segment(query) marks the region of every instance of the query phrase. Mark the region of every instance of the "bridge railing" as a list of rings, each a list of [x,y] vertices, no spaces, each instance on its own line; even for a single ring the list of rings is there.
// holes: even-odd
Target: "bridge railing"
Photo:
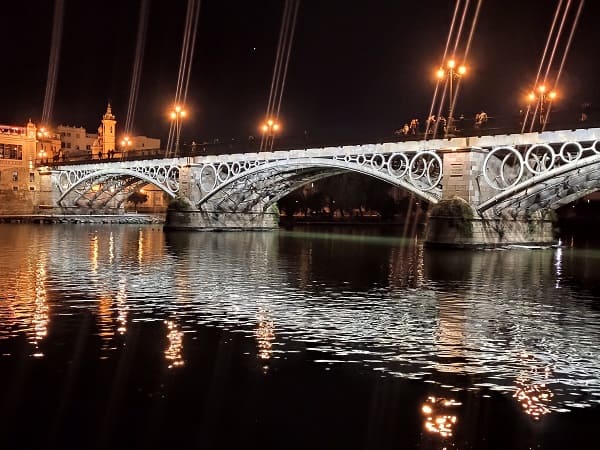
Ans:
[[[164,149],[142,149],[129,151],[122,156],[98,158],[98,155],[82,155],[65,158],[55,158],[51,161],[35,161],[40,165],[56,166],[61,165],[75,165],[95,163],[160,159],[171,157],[186,157],[259,152],[260,137],[253,139],[239,139],[215,140],[211,142],[193,143],[183,143],[177,155],[168,155]],[[393,133],[376,135],[364,135],[358,134],[343,136],[324,136],[305,134],[297,136],[276,136],[272,151],[283,151],[308,148],[316,148],[371,144],[390,142],[418,141],[432,139],[433,133],[425,134],[423,124],[417,133],[405,135]],[[443,130],[439,130],[435,138],[445,138],[492,135],[519,134],[522,128],[518,117],[489,116],[487,123],[477,127],[474,120],[470,119],[459,120],[455,121],[456,129],[446,134]],[[580,129],[600,127],[600,119],[582,121],[573,119],[578,116],[571,111],[558,111],[553,113],[551,122],[547,123],[545,131],[569,129]],[[539,126],[535,126],[533,132],[539,131]],[[529,128],[524,131],[529,133]]]

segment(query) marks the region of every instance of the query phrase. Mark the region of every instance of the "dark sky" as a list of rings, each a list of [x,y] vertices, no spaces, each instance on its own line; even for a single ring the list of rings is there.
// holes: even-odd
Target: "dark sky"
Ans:
[[[424,118],[428,112],[434,85],[433,76],[442,54],[455,2],[447,0],[412,2],[385,0],[302,0],[282,108],[282,122],[287,134],[301,134],[304,129],[320,135],[367,134],[388,134],[413,116]],[[266,107],[284,1],[268,0],[261,1],[203,0],[189,94],[190,118],[185,122],[182,139],[241,137],[256,133]],[[139,5],[138,0],[105,0],[101,2],[65,0],[63,38],[52,122],[83,126],[94,132],[109,99],[120,124],[124,124],[134,55]],[[535,76],[557,1],[507,0],[484,0],[468,64],[469,72],[463,83],[456,110],[470,116],[482,107],[491,115],[509,115],[518,111],[520,100]],[[24,124],[30,116],[36,122],[41,117],[48,66],[53,15],[53,0],[41,0],[34,2],[4,2],[0,18],[5,39],[3,65],[0,75],[0,123]],[[166,112],[174,96],[187,3],[183,0],[152,0],[142,77],[134,127],[137,133],[165,138],[168,128]],[[600,64],[599,55],[600,31],[596,2],[587,1],[562,78],[560,108],[576,108],[583,102],[600,105]]]

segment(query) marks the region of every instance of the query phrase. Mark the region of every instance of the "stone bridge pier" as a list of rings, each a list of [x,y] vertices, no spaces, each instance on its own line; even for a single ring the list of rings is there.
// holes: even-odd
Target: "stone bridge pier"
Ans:
[[[242,230],[268,230],[277,229],[279,225],[279,214],[276,203],[270,200],[269,196],[260,195],[266,188],[256,179],[248,179],[235,183],[231,186],[216,190],[219,177],[226,170],[222,165],[220,171],[218,164],[215,170],[205,169],[205,164],[197,164],[193,162],[180,168],[180,195],[172,201],[167,213],[165,229],[190,229],[203,231]],[[210,183],[205,193],[202,189],[202,182]],[[213,195],[207,195],[211,190]]]
[[[487,158],[490,150],[479,147],[471,147],[445,151],[442,156],[443,162],[442,197],[439,202],[431,207],[425,232],[425,244],[429,246],[460,248],[493,247],[511,245],[551,245],[556,243],[554,217],[550,209],[533,211],[497,210],[480,209],[480,205],[497,195],[498,191],[492,188],[486,177],[487,166],[494,165],[496,169],[502,165],[501,158],[497,161]]]
[[[443,158],[442,197],[431,209],[426,231],[426,244],[457,247],[519,245],[550,245],[556,243],[556,215],[555,210],[600,189],[600,129],[580,129],[523,134],[471,137],[465,139],[464,145],[441,150]]]

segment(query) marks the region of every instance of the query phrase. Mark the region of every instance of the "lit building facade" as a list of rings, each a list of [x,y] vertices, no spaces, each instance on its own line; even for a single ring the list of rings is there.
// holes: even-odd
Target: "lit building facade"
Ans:
[[[36,127],[30,120],[25,127],[0,125],[0,214],[24,214],[31,213],[38,202],[37,193],[39,185],[39,174],[35,167],[38,156],[41,152],[42,144],[46,146],[51,145],[49,140],[43,141],[38,139]],[[50,151],[52,147],[44,147],[44,152]],[[52,157],[49,153],[45,156]]]
[[[152,138],[144,136],[124,136],[118,137],[116,116],[112,112],[111,104],[108,104],[107,109],[102,118],[101,123],[96,133],[88,133],[85,128],[65,125],[59,125],[56,130],[60,137],[62,147],[61,152],[65,159],[97,158],[100,153],[106,158],[112,152],[119,157],[129,151],[138,150],[153,150],[160,149],[160,139]]]

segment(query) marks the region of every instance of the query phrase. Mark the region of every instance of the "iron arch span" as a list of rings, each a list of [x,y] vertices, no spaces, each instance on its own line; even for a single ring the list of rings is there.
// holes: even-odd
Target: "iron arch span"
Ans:
[[[57,202],[59,206],[71,206],[106,207],[112,200],[119,207],[128,196],[140,187],[149,184],[155,186],[173,198],[179,193],[179,166],[171,166],[173,167],[153,168],[144,171],[140,170],[110,168],[93,171],[59,171],[56,178],[56,183],[61,194]]]
[[[600,154],[594,154],[587,157],[571,161],[563,165],[538,173],[530,178],[502,191],[485,202],[479,205],[477,209],[480,214],[490,217],[499,217],[505,213],[513,217],[531,217],[536,213],[555,209],[573,202],[593,192],[600,190]]]
[[[392,154],[385,158],[368,161],[357,157],[353,159],[299,158],[291,160],[277,160],[239,170],[235,165],[202,165],[196,168],[193,186],[192,202],[197,208],[214,212],[234,212],[265,211],[280,199],[301,187],[312,182],[346,172],[353,172],[381,180],[412,193],[420,199],[435,204],[441,199],[441,158],[432,152],[422,152],[421,158],[411,160],[405,154]]]

